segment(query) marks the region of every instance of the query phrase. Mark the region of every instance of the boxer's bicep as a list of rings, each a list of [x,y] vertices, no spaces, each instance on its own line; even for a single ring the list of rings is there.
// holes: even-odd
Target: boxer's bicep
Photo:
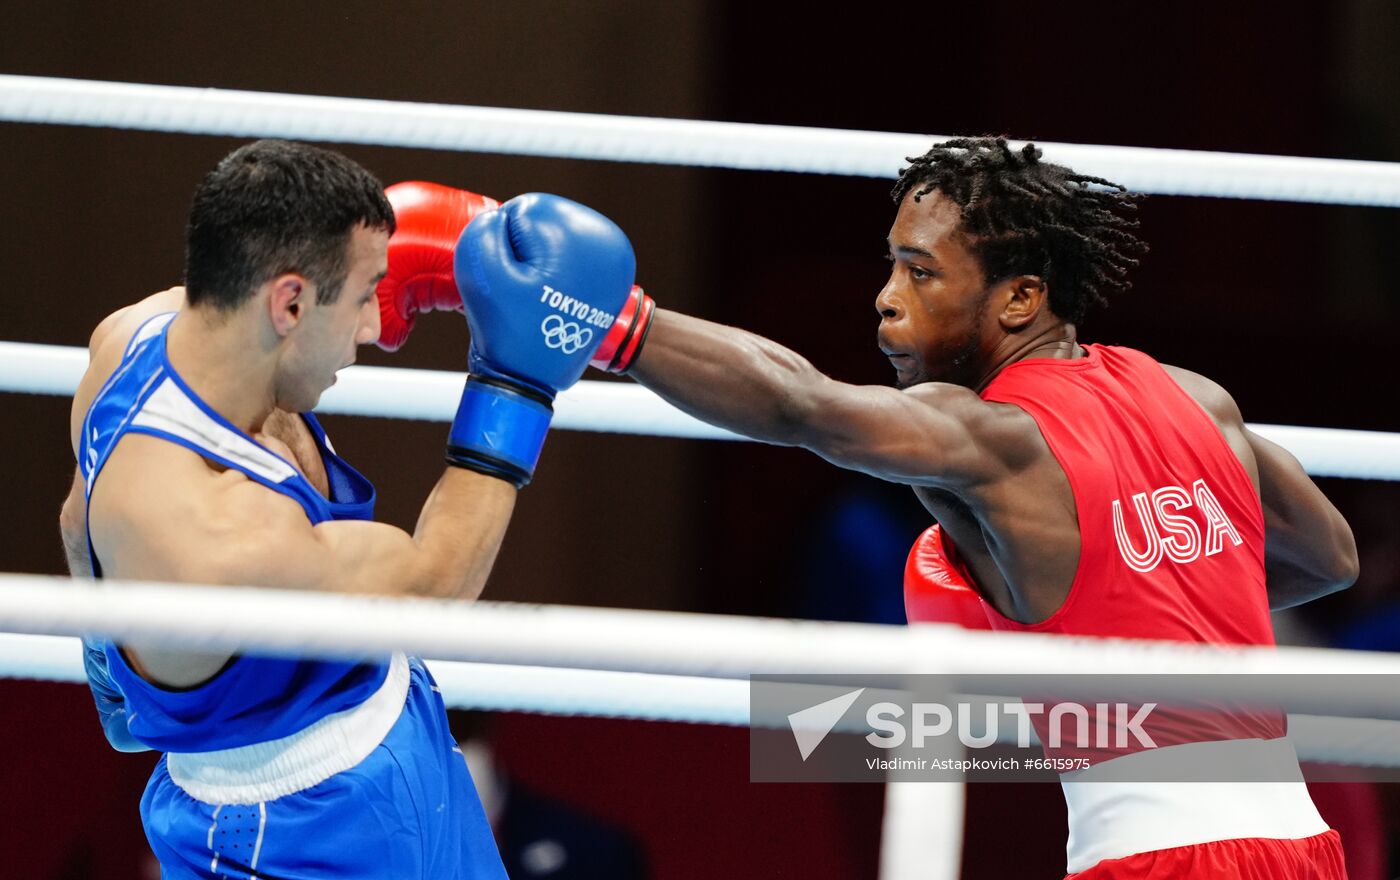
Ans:
[[[828,380],[819,391],[802,445],[836,465],[909,485],[960,486],[989,478],[997,468],[997,460],[979,440],[979,426],[987,414],[987,405],[969,390],[955,386],[931,383],[902,391],[881,386],[854,386]]]
[[[418,562],[412,537],[399,528],[369,521],[331,521],[312,526],[299,502],[254,483],[244,482],[221,489],[218,504],[207,507],[196,528],[187,531],[188,540],[171,563],[181,580],[198,583],[333,592],[403,594],[415,579]]]
[[[481,592],[511,515],[516,489],[504,480],[456,468],[448,468],[429,499],[414,536],[391,525],[365,521],[330,521],[312,525],[299,502],[233,471],[215,471],[198,455],[161,439],[138,435],[125,436],[109,460],[94,490],[91,511],[93,544],[106,573],[113,578],[367,594],[470,598]]]
[[[1333,513],[1335,509],[1308,475],[1298,460],[1284,448],[1247,429],[1243,433],[1252,451],[1252,455],[1258,469],[1260,498],[1267,525],[1294,531],[1299,520],[1306,520],[1310,511]]]
[[[313,588],[324,591],[363,594],[400,595],[420,595],[418,587],[424,580],[422,554],[410,535],[399,527],[371,521],[334,521],[320,524],[312,528],[313,536],[323,550],[325,563],[317,571],[308,573]]]
[[[485,512],[479,524],[468,515],[449,517],[425,514],[429,522],[417,537],[389,524],[360,520],[327,521],[312,525],[297,502],[249,482],[231,487],[236,498],[218,505],[227,515],[204,530],[203,547],[198,556],[208,568],[202,572],[185,569],[182,579],[205,583],[358,594],[460,598],[478,593],[486,574],[472,579],[472,569],[491,563],[498,546],[508,511]],[[492,478],[453,469],[446,476],[505,484]],[[488,500],[473,492],[469,498],[483,508],[494,507]]]

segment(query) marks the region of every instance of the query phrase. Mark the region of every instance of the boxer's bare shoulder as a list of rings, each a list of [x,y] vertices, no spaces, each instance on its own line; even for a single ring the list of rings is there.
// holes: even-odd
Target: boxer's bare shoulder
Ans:
[[[92,333],[89,343],[89,365],[75,393],[70,418],[71,441],[76,455],[83,421],[93,400],[121,361],[124,352],[131,338],[146,321],[159,314],[179,311],[185,303],[185,291],[183,287],[175,287],[153,294],[135,303],[114,311],[100,322]]]

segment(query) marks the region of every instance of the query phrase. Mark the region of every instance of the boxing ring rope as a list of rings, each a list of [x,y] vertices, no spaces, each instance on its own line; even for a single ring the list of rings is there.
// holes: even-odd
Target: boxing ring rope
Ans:
[[[583,380],[557,397],[553,424],[556,428],[700,439],[745,439],[683,413],[641,386],[624,382]],[[455,414],[465,374],[430,370],[353,366],[340,371],[338,382],[323,395],[318,413],[385,417],[450,422]],[[1311,474],[1318,476],[1400,480],[1400,434],[1381,432],[1296,426],[1251,424],[1253,430],[1290,450]],[[86,367],[89,354],[83,348],[0,341],[0,391],[71,396]]]
[[[429,663],[447,708],[747,727],[751,722],[749,686],[743,679],[602,670],[579,667],[550,667],[431,659]],[[1400,721],[1293,713],[1289,719],[1289,732],[1301,759],[1358,766],[1400,767]],[[80,642],[74,637],[0,633],[0,677],[80,684],[86,683]],[[1010,727],[1001,731],[1004,743],[1015,741]],[[825,692],[814,686],[813,703],[825,697]]]
[[[1293,647],[1248,647],[970,631],[943,625],[895,626],[513,603],[437,600],[113,580],[91,581],[39,575],[0,574],[0,630],[28,635],[18,645],[53,646],[34,637],[100,632],[117,640],[190,650],[221,650],[358,660],[401,650],[433,659],[657,676],[745,682],[751,674],[836,675],[858,680],[936,673],[980,694],[1015,696],[1028,688],[1071,696],[1105,687],[1082,680],[1111,668],[1119,687],[1134,688],[1132,676],[1166,676],[1151,685],[1154,696],[1228,701],[1242,697],[1238,676],[1250,676],[1247,698],[1303,713],[1400,720],[1400,655]],[[735,713],[714,715],[725,691],[700,684],[695,709],[668,709],[663,717],[689,721],[740,720]],[[58,678],[64,663],[41,650],[33,661],[11,650],[6,675]],[[1344,690],[1326,679],[1342,675],[1355,677]]]
[[[78,125],[244,137],[267,137],[461,151],[894,178],[904,157],[922,154],[940,136],[477,107],[10,75],[0,75],[0,121]],[[1392,163],[1039,142],[1047,158],[1148,193],[1400,207],[1400,167]]]
[[[940,626],[892,627],[477,602],[472,604],[190,586],[84,581],[0,573],[0,628],[18,633],[0,636],[0,676],[81,682],[81,655],[71,635],[98,630],[119,639],[205,648],[351,657],[401,648],[429,657],[450,706],[737,725],[749,723],[747,675],[759,672],[905,675],[919,670],[986,685],[985,675],[1001,675],[1003,688],[1034,668],[1038,688],[1049,674],[1168,673],[1194,696],[1239,697],[1241,683],[1220,673],[1250,674],[1248,697],[1288,707],[1294,741],[1305,759],[1400,767],[1400,702],[1388,676],[1400,672],[1400,657],[1292,648],[1273,650],[971,632]],[[918,155],[942,136],[609,116],[0,75],[0,121],[383,145],[431,149],[893,178],[905,156]],[[1048,158],[1149,193],[1400,207],[1400,164],[1054,143],[1039,143]],[[963,793],[957,785],[889,784],[881,856],[881,880],[956,877],[960,861]],[[454,413],[463,375],[451,372],[351,367],[324,398],[323,412],[445,421]],[[562,428],[696,438],[737,439],[677,411],[638,385],[585,381],[559,396],[555,425]],[[1292,451],[1314,475],[1400,480],[1400,434],[1269,425],[1253,427]],[[84,349],[0,341],[0,391],[68,395],[88,362]],[[1344,688],[1276,683],[1282,674],[1371,676],[1375,686]]]

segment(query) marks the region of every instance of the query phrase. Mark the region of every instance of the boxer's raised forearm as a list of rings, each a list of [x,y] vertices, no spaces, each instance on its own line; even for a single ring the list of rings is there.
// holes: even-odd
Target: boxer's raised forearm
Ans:
[[[459,468],[447,468],[425,503],[413,536],[421,554],[429,556],[428,574],[412,593],[439,598],[474,599],[482,594],[500,548],[516,501],[516,489],[506,481]]]
[[[704,421],[765,442],[786,445],[802,445],[817,399],[817,389],[831,381],[800,355],[768,339],[746,331],[657,308],[644,349],[628,375],[680,409]]]

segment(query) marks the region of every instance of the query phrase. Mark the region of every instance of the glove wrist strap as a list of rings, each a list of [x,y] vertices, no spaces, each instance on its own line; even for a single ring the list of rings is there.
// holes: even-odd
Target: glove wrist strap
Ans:
[[[618,318],[626,323],[626,330],[610,350],[605,350],[611,340],[605,339],[603,347],[595,357],[593,364],[613,373],[625,374],[635,361],[640,352],[650,328],[650,324],[655,305],[651,297],[644,292],[640,292]]]
[[[633,325],[614,358],[610,370],[617,373],[627,373],[639,357],[651,327],[651,321],[655,306],[651,297],[644,295]]]
[[[446,458],[448,464],[474,470],[504,479],[521,489],[532,478],[553,413],[551,400],[533,389],[494,377],[470,375],[449,434]]]

